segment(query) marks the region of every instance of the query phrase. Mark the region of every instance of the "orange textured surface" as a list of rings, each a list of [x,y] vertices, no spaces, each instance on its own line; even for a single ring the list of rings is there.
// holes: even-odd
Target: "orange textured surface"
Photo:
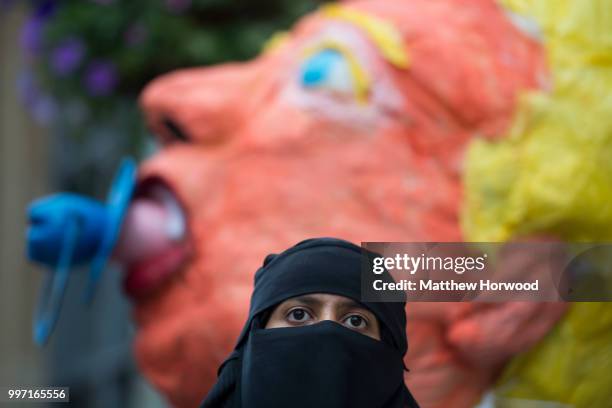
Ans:
[[[163,179],[186,208],[192,254],[188,262],[153,293],[137,299],[135,311],[138,333],[135,347],[139,364],[146,377],[178,407],[196,407],[216,379],[216,368],[232,348],[246,316],[253,275],[267,253],[283,250],[303,239],[318,236],[333,236],[355,241],[453,241],[462,239],[458,216],[462,200],[461,172],[464,149],[474,137],[496,137],[508,127],[520,90],[537,88],[546,71],[541,47],[513,26],[500,7],[488,0],[351,1],[344,4],[385,20],[399,28],[412,65],[404,71],[385,62],[358,27],[317,14],[306,17],[293,29],[286,44],[247,63],[178,71],[155,80],[143,93],[141,103],[150,127],[165,141],[163,150],[143,164],[140,177]],[[448,303],[408,305],[410,350],[405,363],[412,371],[406,375],[408,384],[423,408],[468,407],[478,401],[509,357],[538,341],[559,316],[558,306],[515,304],[481,305]],[[310,95],[298,85],[304,47],[320,34],[331,35],[344,30],[364,41],[376,87],[386,80],[399,98],[389,96],[393,110],[372,101],[354,110],[344,109],[344,99],[324,94]],[[168,142],[170,135],[162,123],[169,118],[190,138],[190,142]],[[313,101],[329,108],[319,110],[302,101]]]

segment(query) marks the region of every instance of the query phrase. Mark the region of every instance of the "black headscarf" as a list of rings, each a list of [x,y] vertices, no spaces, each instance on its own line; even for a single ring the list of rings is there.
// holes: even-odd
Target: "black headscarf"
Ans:
[[[337,408],[419,408],[404,383],[403,374],[404,370],[403,357],[407,350],[405,300],[398,302],[361,302],[361,266],[370,267],[374,255],[347,241],[329,238],[320,238],[303,241],[280,254],[267,256],[262,267],[255,273],[255,286],[251,301],[249,316],[233,352],[220,367],[218,381],[203,402],[202,408],[293,408],[310,407]],[[264,329],[265,321],[273,307],[290,298],[311,293],[324,293],[340,295],[357,301],[374,313],[381,325],[381,341],[373,339],[330,321],[299,327]],[[391,276],[385,272],[378,279],[392,281]]]

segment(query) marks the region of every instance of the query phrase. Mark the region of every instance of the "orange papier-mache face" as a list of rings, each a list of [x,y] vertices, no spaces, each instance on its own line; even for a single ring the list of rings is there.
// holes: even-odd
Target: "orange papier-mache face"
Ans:
[[[148,125],[159,138],[163,148],[141,166],[138,193],[129,212],[118,254],[128,265],[125,290],[134,298],[137,325],[136,355],[145,376],[177,406],[196,406],[216,380],[216,369],[231,350],[246,317],[254,273],[267,253],[280,251],[308,237],[331,236],[354,241],[461,241],[459,218],[462,200],[462,163],[464,150],[473,138],[499,138],[509,126],[520,91],[541,87],[547,74],[541,45],[517,28],[501,7],[489,0],[397,0],[371,1],[363,0],[328,6],[304,18],[288,34],[251,62],[182,70],[157,79],[145,89],[140,100]],[[427,354],[418,334],[409,333],[411,348]],[[427,397],[421,387],[411,386],[417,396]]]

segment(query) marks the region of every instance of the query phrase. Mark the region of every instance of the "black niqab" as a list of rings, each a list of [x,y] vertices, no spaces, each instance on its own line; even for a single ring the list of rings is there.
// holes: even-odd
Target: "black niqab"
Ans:
[[[220,367],[218,381],[202,404],[202,408],[248,408],[301,407],[344,408],[419,408],[404,383],[403,357],[407,350],[405,302],[361,302],[361,268],[376,255],[366,252],[356,245],[338,239],[322,238],[303,241],[278,255],[269,255],[255,275],[255,286],[251,301],[249,316],[233,352]],[[290,298],[311,293],[326,293],[348,297],[362,304],[375,314],[380,323],[382,340],[373,339],[334,322],[326,321],[307,326],[265,329],[265,320],[273,307]],[[391,276],[384,272],[379,279],[391,281]]]

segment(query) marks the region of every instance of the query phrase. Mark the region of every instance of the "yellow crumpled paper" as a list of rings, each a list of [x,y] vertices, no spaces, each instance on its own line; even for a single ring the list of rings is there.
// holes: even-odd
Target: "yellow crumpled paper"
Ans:
[[[466,152],[465,184],[465,203],[462,215],[462,226],[468,239],[475,241],[505,241],[519,236],[549,234],[571,242],[612,242],[612,0],[501,0],[502,4],[518,15],[530,18],[539,25],[550,68],[550,86],[548,90],[522,94],[514,123],[507,137],[495,142],[476,140]],[[496,391],[497,396],[529,400],[561,402],[573,407],[598,408],[612,407],[612,303],[576,303],[552,331],[532,350],[516,357],[502,375]]]

